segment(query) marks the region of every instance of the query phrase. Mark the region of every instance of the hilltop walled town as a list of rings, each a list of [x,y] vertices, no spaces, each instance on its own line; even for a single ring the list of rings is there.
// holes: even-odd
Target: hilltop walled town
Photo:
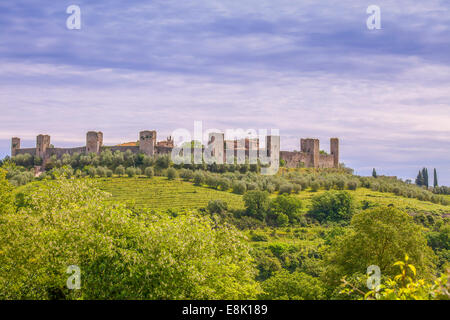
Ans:
[[[138,141],[111,146],[105,146],[103,143],[103,132],[89,131],[86,135],[86,145],[81,147],[69,148],[57,148],[50,144],[50,136],[41,134],[36,137],[36,148],[21,148],[21,140],[17,137],[13,137],[11,143],[11,156],[23,154],[29,154],[35,157],[42,159],[43,164],[53,156],[59,158],[66,154],[72,155],[76,153],[83,154],[88,154],[92,153],[99,154],[105,150],[126,152],[128,150],[134,153],[141,153],[151,156],[170,154],[175,146],[173,140],[170,136],[165,140],[157,141],[157,132],[153,130],[140,131]],[[300,151],[279,151],[279,159],[284,162],[285,166],[291,168],[301,167],[316,168],[339,168],[339,138],[330,138],[330,154],[320,150],[319,139],[306,138],[300,140]],[[248,138],[230,141],[224,139],[224,133],[211,133],[208,144],[216,143],[213,152],[218,155],[227,156],[227,150],[232,149],[235,155],[241,150],[248,157],[251,152],[261,152],[259,139]],[[279,136],[266,136],[266,144],[270,150],[280,150],[280,141]]]

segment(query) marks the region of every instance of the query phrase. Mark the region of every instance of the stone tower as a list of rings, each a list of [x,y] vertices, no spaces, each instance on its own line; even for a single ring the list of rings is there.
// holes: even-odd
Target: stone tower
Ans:
[[[11,156],[15,156],[18,149],[20,149],[20,138],[16,137],[13,137],[11,141]]]
[[[99,154],[103,143],[103,133],[101,132],[89,131],[86,135],[86,154],[94,153]]]
[[[157,135],[156,131],[149,131],[148,130],[140,132],[139,137],[139,151],[149,156],[154,156],[156,152],[156,143]]]
[[[319,166],[319,156],[320,152],[319,139],[314,139],[308,138],[306,139],[301,139],[301,152],[302,152],[309,155],[310,159],[310,167],[318,168]]]
[[[40,134],[42,135],[38,135],[36,139],[36,156],[44,160],[45,160],[46,156],[46,151],[50,146],[50,136],[48,135],[44,135]]]
[[[209,138],[206,152],[205,153],[205,162],[209,164],[214,163],[214,162],[218,164],[223,164],[225,159],[224,146],[225,141],[224,140],[224,134],[222,133],[209,133]]]
[[[330,141],[330,151],[334,158],[334,166],[335,168],[339,168],[339,139],[337,138],[331,138]]]

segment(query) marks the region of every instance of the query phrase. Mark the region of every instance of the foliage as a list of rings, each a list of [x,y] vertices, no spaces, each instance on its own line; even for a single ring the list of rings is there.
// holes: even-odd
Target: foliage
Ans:
[[[297,272],[291,273],[286,270],[282,270],[277,272],[271,277],[262,283],[263,293],[259,295],[259,299],[274,300],[317,300],[324,299],[325,297],[323,285],[318,279],[301,272]]]
[[[0,215],[10,213],[14,211],[14,206],[13,187],[8,181],[6,178],[6,172],[5,170],[0,168]]]
[[[264,220],[268,212],[270,203],[269,194],[265,191],[252,190],[245,193],[243,198],[246,211],[246,213],[250,216],[256,217],[257,219]]]
[[[210,219],[190,214],[174,218],[164,215],[139,215],[122,205],[117,204],[111,205],[104,202],[105,194],[97,189],[89,181],[59,179],[55,181],[42,181],[38,189],[30,190],[26,197],[27,206],[21,208],[19,213],[4,214],[0,218],[0,299],[7,299],[242,299],[255,298],[259,291],[258,284],[254,281],[255,273],[248,247],[240,233],[231,227],[214,225]],[[81,290],[67,290],[66,285],[67,277],[66,270],[69,265],[78,265],[81,270]]]
[[[336,283],[345,275],[349,276],[355,273],[364,272],[369,265],[378,265],[383,275],[394,276],[395,272],[393,263],[408,253],[416,266],[418,273],[427,277],[433,269],[434,254],[428,246],[422,228],[415,224],[409,215],[395,208],[389,207],[379,207],[357,213],[353,216],[350,229],[344,235],[336,237],[328,251],[326,258],[327,269],[326,276],[330,283]]]
[[[328,191],[324,193],[313,197],[310,211],[309,211],[308,215],[316,219],[320,222],[327,221],[335,221],[335,222],[343,220],[345,221],[349,221],[354,211],[354,201],[350,193],[346,191]]]
[[[415,266],[409,262],[409,257],[406,253],[404,260],[395,262],[392,266],[396,266],[400,269],[400,273],[391,278],[386,279],[385,283],[365,293],[355,287],[343,278],[343,288],[342,293],[349,294],[356,292],[360,294],[360,299],[375,300],[450,300],[450,270],[433,281],[422,279],[417,279],[417,274]]]
[[[270,203],[270,212],[271,216],[274,216],[277,221],[279,216],[286,216],[288,222],[294,223],[298,220],[301,208],[302,208],[302,203],[297,197],[284,195],[280,195],[273,199]],[[286,218],[280,218],[281,220]]]

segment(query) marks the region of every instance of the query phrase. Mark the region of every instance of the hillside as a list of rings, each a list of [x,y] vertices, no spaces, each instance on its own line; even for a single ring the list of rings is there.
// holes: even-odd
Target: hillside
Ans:
[[[196,186],[192,183],[179,180],[169,180],[165,177],[154,177],[150,179],[142,177],[126,178],[113,177],[97,179],[101,189],[112,194],[111,200],[128,201],[134,201],[137,207],[157,210],[178,209],[198,209],[206,206],[209,200],[222,200],[228,203],[229,207],[233,209],[243,209],[243,205],[242,196],[235,194],[230,191],[221,191],[205,186],[200,187]],[[419,213],[450,214],[450,207],[426,201],[421,201],[414,198],[407,198],[390,193],[384,193],[364,188],[359,188],[356,190],[347,190],[354,198],[359,205],[393,205],[411,214]],[[308,207],[313,196],[325,192],[323,189],[313,193],[310,189],[306,189],[295,196],[301,199],[305,204],[304,208]],[[277,193],[272,193],[273,197]],[[450,199],[450,195],[445,197]]]

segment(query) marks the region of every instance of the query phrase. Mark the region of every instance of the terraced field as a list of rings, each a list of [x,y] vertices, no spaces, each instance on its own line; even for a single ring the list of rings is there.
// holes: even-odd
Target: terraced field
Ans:
[[[110,178],[98,179],[101,189],[112,194],[111,200],[128,201],[134,201],[138,207],[156,210],[179,209],[196,209],[204,207],[208,204],[209,200],[219,199],[227,202],[229,207],[234,209],[243,208],[242,196],[237,195],[229,192],[224,192],[209,188],[195,186],[191,183],[179,180],[171,181],[164,177],[155,177],[151,179],[145,178],[122,178],[114,177]]]
[[[142,177],[128,178],[124,177],[122,178],[115,177],[98,179],[101,189],[112,194],[111,200],[130,201],[134,201],[138,207],[157,210],[178,209],[196,209],[205,207],[211,199],[219,199],[227,202],[230,208],[237,209],[243,208],[242,196],[205,187],[194,186],[192,183],[179,180],[171,181],[164,177],[155,177],[151,179]],[[370,204],[393,205],[402,209],[410,213],[427,213],[450,214],[450,206],[445,206],[424,201],[397,196],[391,193],[382,193],[363,188],[360,188],[355,191],[349,191],[354,197],[357,203],[361,204],[366,201]],[[312,197],[325,191],[312,192],[307,190],[302,192],[297,196],[304,201],[306,211]]]

